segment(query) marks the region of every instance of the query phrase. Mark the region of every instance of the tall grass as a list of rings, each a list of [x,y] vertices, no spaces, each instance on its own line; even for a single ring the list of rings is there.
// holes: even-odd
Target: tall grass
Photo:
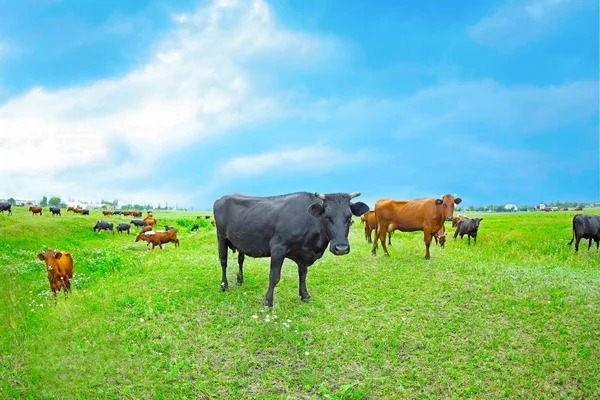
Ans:
[[[12,217],[0,216],[0,398],[364,398],[515,397],[600,398],[599,375],[600,253],[583,245],[577,255],[566,243],[571,239],[571,212],[500,214],[483,214],[477,245],[449,237],[445,250],[432,246],[431,260],[425,261],[422,233],[394,233],[389,257],[372,256],[358,220],[350,231],[351,254],[339,258],[328,252],[309,269],[307,284],[313,302],[299,302],[296,265],[286,260],[272,310],[261,306],[268,283],[268,259],[246,259],[245,284],[220,292],[220,273],[214,228],[191,213],[154,213],[160,225],[175,225],[182,246],[148,251],[143,242],[133,243],[134,235],[91,232],[97,218],[118,222],[127,218],[73,215],[32,217],[18,207]],[[71,295],[53,300],[44,267],[35,255],[45,246],[70,251],[74,260],[74,287]],[[230,257],[229,276],[235,283],[236,257]],[[198,233],[189,231],[194,222],[201,224]]]

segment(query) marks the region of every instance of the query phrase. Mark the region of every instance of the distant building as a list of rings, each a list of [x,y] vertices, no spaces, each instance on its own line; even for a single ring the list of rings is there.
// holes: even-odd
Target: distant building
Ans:
[[[510,211],[518,211],[518,207],[516,205],[512,204],[507,204],[503,207],[507,210]]]

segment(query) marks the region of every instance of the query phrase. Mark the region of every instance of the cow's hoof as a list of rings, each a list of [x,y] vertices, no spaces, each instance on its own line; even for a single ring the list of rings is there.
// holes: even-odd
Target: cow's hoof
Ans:
[[[229,290],[228,286],[222,283],[221,286],[221,291],[223,291],[224,292]]]
[[[306,296],[308,297],[301,297],[301,301],[307,303],[311,301],[312,300],[311,296]]]
[[[242,285],[244,283],[244,279],[243,278],[238,276],[237,279],[237,283],[238,285]]]
[[[390,257],[390,254],[388,253],[383,254],[388,257]]]
[[[267,307],[273,307],[273,303],[266,300],[264,301],[263,302],[264,306]]]

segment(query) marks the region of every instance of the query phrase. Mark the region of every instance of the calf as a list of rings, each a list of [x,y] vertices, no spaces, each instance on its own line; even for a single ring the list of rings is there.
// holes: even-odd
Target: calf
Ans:
[[[463,219],[467,219],[469,218],[465,215],[459,214],[459,215],[453,218],[452,221],[452,227],[456,227],[458,223],[459,220]]]
[[[126,231],[127,231],[128,235],[130,234],[130,224],[124,223],[120,223],[117,227],[117,232],[120,233]]]
[[[34,216],[39,213],[40,216],[42,216],[42,207],[38,206],[31,206],[33,207],[29,207],[29,212],[30,210],[33,214],[32,215]]]
[[[130,223],[138,227],[143,227],[147,225],[145,220],[131,220]]]
[[[8,211],[8,215],[12,215],[12,211],[11,209],[12,205],[10,203],[4,202],[0,202],[0,211],[3,215],[4,213],[4,211]]]
[[[65,297],[71,286],[69,279],[73,277],[73,261],[69,252],[58,252],[56,253],[52,250],[48,249],[43,253],[38,254],[37,256],[40,260],[45,262],[48,274],[48,278],[51,289],[53,292],[55,300],[57,299],[57,292],[64,286]]]
[[[59,206],[53,206],[49,207],[49,209],[50,213],[51,212],[53,216],[56,215],[62,216],[61,215],[61,210]]]
[[[96,232],[96,230],[99,234],[101,230],[106,230],[111,231],[114,236],[113,223],[99,220],[94,227],[94,232]]]
[[[195,223],[192,228],[191,230],[194,231],[198,231],[199,227],[200,226],[196,223]]]
[[[173,229],[168,231],[163,232],[157,231],[152,231],[148,232],[140,233],[136,236],[135,243],[141,240],[145,240],[148,244],[152,243],[152,250],[157,245],[162,249],[163,249],[162,245],[170,242],[174,243],[177,248],[179,245],[179,241],[177,238],[177,231]]]
[[[577,252],[579,248],[579,242],[583,239],[589,239],[588,250],[590,249],[592,240],[596,241],[597,247],[598,248],[600,244],[600,216],[585,214],[578,214],[573,217],[572,226],[573,236],[571,240],[568,244],[570,246],[575,239],[575,251]]]
[[[446,241],[445,228],[443,224],[442,226],[438,232],[437,232],[433,235],[437,245],[439,240],[439,244],[443,249]]]
[[[483,218],[474,218],[472,219],[467,218],[458,220],[457,228],[454,234],[454,240],[459,234],[462,240],[464,235],[468,235],[468,243],[470,246],[470,238],[473,237],[474,239],[474,244],[476,244],[476,241],[479,225]]]
[[[165,231],[167,231],[175,229],[173,226],[171,226],[165,225]]]

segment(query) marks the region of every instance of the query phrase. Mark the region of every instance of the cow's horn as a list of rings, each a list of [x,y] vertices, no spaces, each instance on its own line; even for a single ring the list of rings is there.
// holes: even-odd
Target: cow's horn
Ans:
[[[316,197],[322,200],[325,200],[325,195],[319,194],[315,192],[314,195]]]
[[[361,193],[359,192],[353,192],[355,193],[350,193],[349,195],[351,200],[352,199],[356,197],[360,196]]]

